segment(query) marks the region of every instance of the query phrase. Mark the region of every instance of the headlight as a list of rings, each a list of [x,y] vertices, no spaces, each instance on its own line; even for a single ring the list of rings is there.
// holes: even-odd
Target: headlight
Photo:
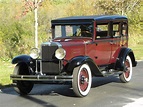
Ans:
[[[66,53],[66,51],[62,48],[60,48],[56,50],[55,55],[56,58],[61,60],[62,59],[65,57]]]
[[[39,56],[39,52],[38,48],[32,48],[30,54],[30,56],[34,59],[38,58]]]

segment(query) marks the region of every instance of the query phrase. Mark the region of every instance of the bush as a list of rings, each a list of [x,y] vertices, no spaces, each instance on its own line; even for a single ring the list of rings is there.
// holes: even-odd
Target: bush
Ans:
[[[110,14],[119,14],[126,15],[129,19],[129,32],[131,35],[133,39],[131,39],[137,43],[138,43],[138,36],[142,36],[143,28],[143,13],[142,15],[143,9],[143,2],[140,0],[95,0],[69,0],[68,2],[64,0],[44,0],[38,9],[38,17],[39,27],[38,25],[39,45],[43,42],[47,41],[47,39],[50,34],[48,34],[48,30],[50,29],[50,23],[52,19],[56,18],[70,16],[85,15],[89,15]],[[30,49],[35,46],[34,45],[34,16],[33,9],[27,9],[27,4],[25,5],[26,1],[22,1],[14,0],[13,1],[1,0],[0,3],[0,38],[0,57],[3,58],[12,58],[17,55],[22,54],[28,54]],[[25,14],[23,13],[28,12]]]

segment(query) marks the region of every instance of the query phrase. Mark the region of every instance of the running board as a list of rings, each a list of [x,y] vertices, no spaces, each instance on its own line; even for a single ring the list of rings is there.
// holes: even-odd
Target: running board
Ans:
[[[112,71],[113,70],[109,71],[102,71],[103,76],[106,77],[113,75],[115,75],[123,73],[123,71],[118,71],[118,72],[114,70]]]
[[[54,76],[40,75],[10,75],[10,79],[12,80],[16,80],[27,81],[72,81],[73,77],[74,76],[61,76],[57,75],[59,76]]]

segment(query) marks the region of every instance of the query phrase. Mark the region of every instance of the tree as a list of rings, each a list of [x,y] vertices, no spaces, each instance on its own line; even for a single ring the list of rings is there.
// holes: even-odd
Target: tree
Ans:
[[[68,8],[67,6],[66,13],[68,16],[83,15],[92,15],[96,13],[97,12],[95,8],[94,10],[94,4],[92,4],[98,0],[75,0],[73,3],[72,2]]]
[[[38,8],[41,4],[43,0],[35,0],[33,1],[29,0],[23,0],[26,2],[24,7],[25,9],[22,14],[22,16],[26,15],[29,11],[34,11],[34,18],[35,20],[34,19],[35,24],[34,29],[35,27],[35,47],[38,48]]]
[[[139,10],[140,5],[141,1],[142,0],[107,0],[109,1],[105,0],[100,0],[97,2],[95,2],[96,6],[95,4],[95,8],[97,8],[101,10],[100,12],[103,14],[114,14],[127,15],[133,12],[138,12]]]
[[[46,0],[42,1],[43,0],[39,0],[37,1],[41,1],[39,4],[40,8],[38,8],[38,36],[39,34],[38,40],[39,44],[43,42],[47,41],[48,36],[50,36],[50,33],[48,33],[49,28],[50,30],[51,25],[50,23],[52,19],[63,17],[71,16],[84,15],[91,15],[116,14],[125,15],[128,17],[129,21],[129,32],[133,35],[135,35],[131,38],[135,38],[135,41],[137,36],[142,34],[143,28],[143,1],[141,0]],[[1,45],[0,49],[1,53],[0,52],[0,57],[6,57],[11,58],[15,56],[15,55],[24,54],[28,54],[31,48],[35,46],[34,43],[34,11],[35,7],[34,0],[0,0],[0,43]]]

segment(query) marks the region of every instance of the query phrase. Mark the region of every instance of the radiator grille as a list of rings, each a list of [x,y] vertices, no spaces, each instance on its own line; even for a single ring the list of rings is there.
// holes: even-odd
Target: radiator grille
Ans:
[[[45,44],[43,45],[42,46],[42,72],[45,74],[50,74],[50,75],[54,74],[52,75],[59,74],[60,71],[59,60],[55,58],[55,52],[58,48],[58,46],[56,44],[52,45],[46,44],[48,45]]]
[[[58,46],[53,46],[43,45],[42,48],[42,60],[50,60],[55,58],[55,52],[58,48]]]

